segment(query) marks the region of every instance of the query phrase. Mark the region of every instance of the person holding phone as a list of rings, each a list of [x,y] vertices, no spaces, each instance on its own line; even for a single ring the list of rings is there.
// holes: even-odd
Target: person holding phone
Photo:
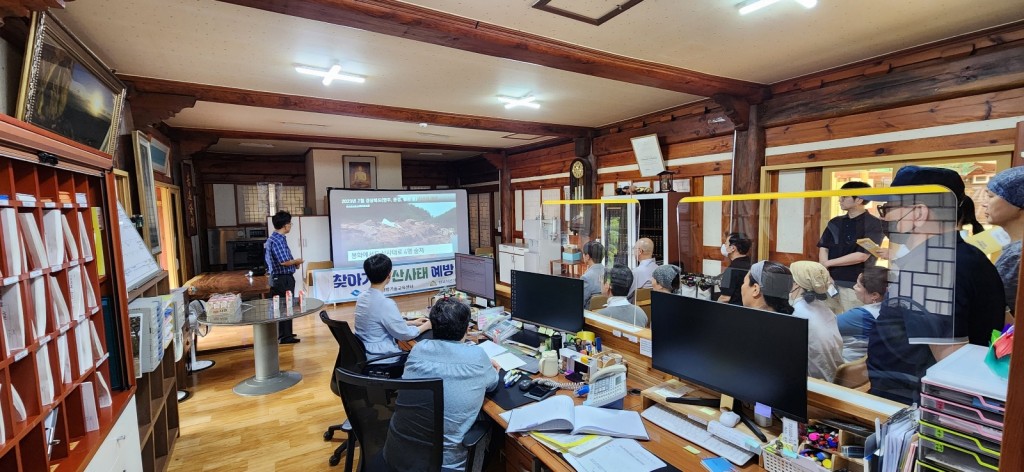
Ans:
[[[839,200],[840,207],[846,214],[833,218],[829,221],[818,242],[819,252],[818,262],[827,269],[838,290],[838,296],[830,298],[827,302],[834,313],[841,313],[861,305],[853,289],[859,275],[875,258],[868,250],[858,244],[858,240],[867,238],[877,245],[884,239],[881,220],[867,212],[865,199],[855,196],[841,196]],[[856,181],[844,183],[842,190],[871,188],[868,183]]]

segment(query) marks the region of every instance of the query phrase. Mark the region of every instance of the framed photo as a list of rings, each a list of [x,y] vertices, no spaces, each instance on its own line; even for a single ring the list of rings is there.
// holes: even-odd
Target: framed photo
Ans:
[[[198,221],[197,206],[195,200],[196,189],[192,163],[189,161],[182,161],[181,165],[182,177],[182,190],[186,229],[189,236],[194,236],[198,234]]]
[[[344,187],[350,189],[377,189],[376,159],[374,156],[343,156],[344,182]]]
[[[125,86],[80,42],[58,21],[48,13],[34,13],[28,49],[26,53],[17,110],[17,118],[106,153],[113,155],[116,148],[118,127],[125,97]]]
[[[143,132],[135,131],[133,135],[133,142],[135,153],[136,172],[139,194],[139,201],[143,218],[143,239],[149,247],[152,254],[158,254],[162,251],[156,201],[156,190],[151,157],[150,158],[151,146],[150,140]]]
[[[155,172],[159,172],[171,178],[171,170],[169,164],[169,159],[170,147],[154,137],[150,139],[150,156],[152,164],[152,168]]]

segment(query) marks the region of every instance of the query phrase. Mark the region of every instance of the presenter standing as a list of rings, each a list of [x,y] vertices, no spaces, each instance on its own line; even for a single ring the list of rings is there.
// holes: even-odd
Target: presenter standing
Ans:
[[[293,258],[285,236],[290,232],[292,215],[285,211],[280,211],[271,218],[275,231],[268,237],[265,248],[265,258],[270,284],[270,296],[279,296],[283,299],[288,291],[294,292],[295,286],[294,274],[296,267],[302,264],[304,260]],[[292,320],[279,321],[279,343],[284,344],[296,343],[300,341],[294,334],[292,330]]]

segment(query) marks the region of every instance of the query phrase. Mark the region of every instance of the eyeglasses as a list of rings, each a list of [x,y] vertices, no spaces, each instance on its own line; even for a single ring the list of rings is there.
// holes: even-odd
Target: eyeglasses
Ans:
[[[907,208],[903,205],[889,204],[884,205],[880,205],[876,207],[881,218],[885,218],[888,213],[895,209],[902,208]]]

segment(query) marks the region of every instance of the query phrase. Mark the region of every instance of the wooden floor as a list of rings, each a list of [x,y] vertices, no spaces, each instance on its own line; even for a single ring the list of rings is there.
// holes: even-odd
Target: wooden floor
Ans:
[[[304,376],[299,384],[279,393],[257,397],[241,397],[232,392],[232,386],[253,374],[254,364],[252,348],[227,350],[198,357],[216,361],[216,366],[195,374],[190,377],[192,397],[179,405],[181,420],[180,435],[170,460],[169,471],[219,471],[298,471],[329,470],[328,457],[344,435],[336,434],[334,442],[323,442],[322,435],[328,425],[342,423],[345,417],[340,399],[331,392],[329,383],[338,349],[336,342],[316,313],[294,321],[294,331],[301,339],[301,343],[280,346],[280,362],[282,370],[296,370]],[[252,328],[216,328],[198,342],[201,350],[252,343]],[[394,298],[402,311],[421,309],[426,306],[428,293]],[[332,318],[352,321],[354,303],[327,309]]]

